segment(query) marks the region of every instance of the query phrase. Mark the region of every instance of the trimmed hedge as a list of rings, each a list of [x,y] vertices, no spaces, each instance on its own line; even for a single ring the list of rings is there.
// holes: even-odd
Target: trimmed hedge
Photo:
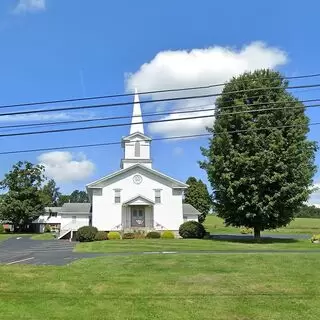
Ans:
[[[122,239],[135,239],[135,234],[132,232],[127,232],[129,233],[125,233],[122,235]]]
[[[161,234],[161,238],[164,239],[174,239],[175,237],[174,233],[171,231],[167,230],[165,231]]]
[[[155,231],[150,231],[152,232],[147,233],[146,238],[149,239],[158,239],[162,236],[161,235],[160,233]]]
[[[95,240],[95,237],[98,231],[98,229],[94,227],[90,226],[84,226],[80,228],[79,228],[76,234],[76,240],[82,242],[90,242]]]
[[[101,241],[106,240],[108,239],[107,234],[106,232],[102,231],[98,231],[95,236],[94,240],[97,241]]]
[[[194,221],[187,221],[180,226],[179,231],[179,235],[183,238],[196,238],[201,239],[205,236],[206,232],[204,227],[201,223]]]
[[[5,231],[5,230],[2,224],[0,224],[0,233],[4,233]]]
[[[118,232],[113,231],[109,232],[107,236],[109,240],[116,240],[121,239],[121,236],[119,232]]]

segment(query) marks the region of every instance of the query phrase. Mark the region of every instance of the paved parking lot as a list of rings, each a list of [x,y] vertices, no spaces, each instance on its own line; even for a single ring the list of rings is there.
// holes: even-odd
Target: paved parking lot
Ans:
[[[32,240],[27,237],[14,237],[7,240],[0,242],[0,264],[4,264],[8,265],[19,264],[48,265],[64,265],[79,259],[93,257],[101,256],[101,254],[74,253],[73,250],[75,246],[74,242],[58,240]]]

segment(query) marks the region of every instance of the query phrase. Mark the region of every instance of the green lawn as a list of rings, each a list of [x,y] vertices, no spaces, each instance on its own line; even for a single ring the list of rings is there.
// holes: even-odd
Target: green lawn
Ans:
[[[319,301],[320,287],[315,284],[320,282],[320,274],[318,270],[319,254],[246,254],[204,255],[155,255],[106,257],[82,260],[64,267],[15,265],[15,266],[0,266],[0,297],[1,319],[21,319],[26,320],[59,319],[80,320],[84,319],[143,320],[157,319],[212,320],[264,320],[268,319],[279,320],[300,320],[319,319],[320,315]]]
[[[12,237],[28,236],[33,236],[33,234],[31,233],[27,234],[23,233],[2,233],[4,234],[0,234],[0,241],[5,240]]]
[[[135,239],[133,240],[116,240],[82,243],[77,244],[76,249],[77,252],[138,252],[171,251],[214,250],[222,251],[225,250],[231,251],[242,250],[267,250],[271,249],[278,250],[320,250],[320,244],[312,244],[310,240],[277,239],[272,239],[259,243],[255,243],[251,241],[241,240],[234,241],[186,239]]]
[[[0,241],[6,240],[7,239],[13,235],[9,234],[0,234]]]
[[[284,228],[280,228],[274,231],[267,231],[263,232],[264,234],[273,233],[304,233],[312,235],[313,234],[320,234],[320,219],[304,218],[297,218],[288,225],[288,226]],[[204,224],[208,232],[213,234],[222,233],[238,233],[240,232],[238,228],[230,227],[225,227],[222,219],[216,216],[212,215],[208,215]]]
[[[53,234],[49,233],[40,233],[42,234],[37,234],[32,236],[31,239],[34,240],[53,240],[55,238]]]

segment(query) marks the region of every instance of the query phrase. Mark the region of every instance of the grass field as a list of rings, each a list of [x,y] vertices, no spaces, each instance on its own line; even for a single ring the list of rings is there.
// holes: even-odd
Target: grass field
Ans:
[[[304,233],[312,235],[313,234],[320,234],[320,219],[302,218],[297,218],[290,223],[287,227],[278,229],[273,231],[266,231],[262,234],[273,233]],[[239,233],[239,228],[229,227],[224,226],[223,220],[214,215],[210,215],[206,217],[205,226],[207,231],[213,233],[211,234],[218,233]]]
[[[276,320],[301,320],[318,319],[320,315],[319,303],[320,287],[316,284],[320,282],[320,275],[318,268],[319,254],[242,254],[204,255],[157,255],[99,258],[82,260],[64,267],[39,266],[25,266],[21,265],[0,267],[0,297],[1,319],[5,320],[10,319],[36,320],[49,319],[94,319],[135,320],[166,319],[203,320],[207,319],[228,320],[246,320],[250,319],[261,320],[271,319]]]
[[[54,239],[54,235],[50,233],[43,233],[39,234],[36,234],[31,237],[32,240],[52,240]]]
[[[214,240],[184,239],[136,239],[132,240],[116,240],[82,243],[77,244],[76,251],[81,252],[144,252],[167,251],[186,251],[199,250],[203,251],[210,250],[227,251],[248,250],[320,250],[320,245],[316,244],[312,244],[310,240],[278,239],[272,239],[258,243],[241,239],[236,241]]]

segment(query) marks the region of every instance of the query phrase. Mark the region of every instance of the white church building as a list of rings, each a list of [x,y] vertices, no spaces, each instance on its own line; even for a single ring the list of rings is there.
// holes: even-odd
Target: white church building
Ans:
[[[200,213],[191,205],[183,204],[183,192],[189,185],[154,169],[151,154],[151,138],[145,135],[139,97],[136,91],[134,102],[132,120],[129,135],[122,138],[123,157],[119,170],[87,185],[86,188],[91,204],[66,204],[57,210],[55,217],[61,220],[61,236],[77,229],[84,225],[92,225],[103,231],[155,230],[168,230],[177,231],[184,221],[197,220]]]

